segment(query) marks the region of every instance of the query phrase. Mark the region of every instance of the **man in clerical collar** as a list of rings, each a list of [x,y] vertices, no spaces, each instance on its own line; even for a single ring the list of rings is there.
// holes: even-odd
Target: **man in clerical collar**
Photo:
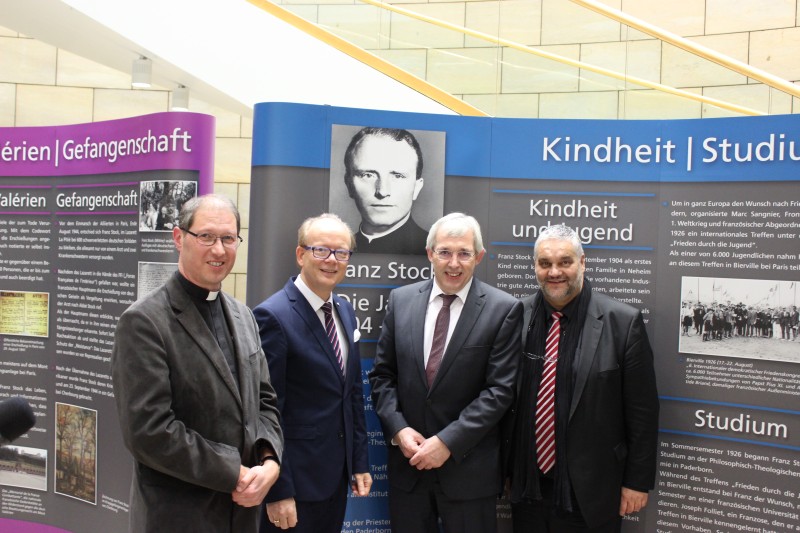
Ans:
[[[259,506],[278,477],[283,446],[276,396],[260,344],[257,326],[250,309],[221,291],[222,283],[233,267],[239,243],[240,218],[235,204],[223,196],[209,195],[191,199],[183,206],[172,235],[179,254],[178,271],[162,287],[132,305],[119,319],[111,360],[113,384],[123,439],[135,460],[130,507],[130,532],[171,531],[254,533],[258,530]]]
[[[359,253],[425,254],[427,232],[416,224],[411,215],[412,206],[423,186],[422,170],[423,166],[422,151],[416,138],[408,131],[401,129],[366,127],[358,131],[351,140],[344,157],[346,186],[358,209],[362,218],[356,237],[356,248]]]

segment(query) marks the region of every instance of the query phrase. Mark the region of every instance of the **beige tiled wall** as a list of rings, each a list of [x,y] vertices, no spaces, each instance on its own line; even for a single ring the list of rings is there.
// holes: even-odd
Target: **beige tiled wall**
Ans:
[[[712,105],[686,101],[670,94],[647,95],[638,91],[643,87],[530,54],[520,48],[527,47],[554,53],[633,77],[703,95],[730,95],[734,104],[746,99],[756,111],[774,113],[775,105],[747,88],[757,82],[605,17],[568,0],[400,0],[389,3],[445,23],[508,40],[513,45],[502,49],[501,55],[491,53],[498,45],[476,34],[468,35],[405,16],[342,0],[327,0],[319,6],[319,22],[346,39],[350,38],[392,62],[471,103],[491,115],[514,116],[572,116],[587,111],[583,118],[655,118],[663,115],[708,117],[729,116],[733,113]],[[647,23],[793,82],[800,79],[800,33],[798,0],[603,0],[605,4]],[[316,13],[302,0],[285,0],[290,10],[316,18]],[[618,91],[619,106],[595,107],[594,103],[608,100],[608,91]],[[647,102],[670,102],[648,114]],[[794,113],[793,98],[788,98],[789,106],[779,105],[779,109]],[[597,92],[595,96],[559,94]]]
[[[170,91],[164,88],[130,89],[130,74],[113,70],[65,51],[42,43],[0,26],[0,123],[1,127],[60,125],[117,119],[169,110]],[[235,268],[224,284],[224,289],[244,302],[246,294],[247,232],[249,221],[249,193],[252,120],[190,98],[190,111],[210,114],[216,117],[215,180],[215,192],[226,195],[236,201],[241,211],[245,243],[239,251]]]
[[[731,112],[538,57],[513,48],[500,48],[485,40],[436,27],[366,5],[338,0],[287,0],[283,3],[296,13],[350,39],[416,75],[423,77],[494,116],[565,118],[693,118],[731,116]],[[453,24],[605,68],[771,113],[794,113],[799,100],[583,9],[567,0],[399,0],[398,5]],[[171,94],[167,88],[131,90],[129,73],[116,71],[0,26],[0,126],[32,126],[90,122],[167,111]],[[786,79],[800,81],[800,0],[605,0],[606,4]],[[232,275],[225,281],[225,289],[244,302],[246,292],[252,133],[252,119],[191,99],[190,110],[216,116],[215,190],[235,200],[241,210],[244,242]]]

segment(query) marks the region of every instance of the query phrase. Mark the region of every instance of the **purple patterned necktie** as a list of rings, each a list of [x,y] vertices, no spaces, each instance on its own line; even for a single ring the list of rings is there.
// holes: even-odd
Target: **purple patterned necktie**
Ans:
[[[332,313],[332,307],[330,302],[326,302],[321,306],[325,316],[325,325],[328,338],[333,348],[340,370],[344,376],[344,364],[335,323]]]

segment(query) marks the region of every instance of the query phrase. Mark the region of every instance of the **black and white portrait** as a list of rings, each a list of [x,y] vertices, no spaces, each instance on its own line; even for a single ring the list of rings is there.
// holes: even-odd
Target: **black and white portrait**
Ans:
[[[333,125],[331,143],[330,211],[336,213],[352,227],[357,235],[357,253],[412,254],[425,254],[425,242],[430,224],[443,215],[445,148],[445,132],[409,130],[392,128]]]

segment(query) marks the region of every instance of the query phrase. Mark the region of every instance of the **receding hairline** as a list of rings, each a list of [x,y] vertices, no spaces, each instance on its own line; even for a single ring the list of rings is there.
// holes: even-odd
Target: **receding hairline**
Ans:
[[[337,215],[332,213],[322,213],[322,214],[305,219],[298,229],[297,238],[297,246],[303,246],[307,244],[306,240],[309,232],[315,224],[325,221],[331,221],[338,224],[348,233],[350,242],[350,248],[351,250],[355,248],[355,236],[349,225]]]
[[[239,211],[234,201],[226,196],[214,193],[193,197],[184,203],[178,215],[178,221],[181,228],[189,229],[194,222],[195,216],[199,210],[204,209],[222,208],[227,210],[235,217],[238,235],[241,229],[241,220]]]

